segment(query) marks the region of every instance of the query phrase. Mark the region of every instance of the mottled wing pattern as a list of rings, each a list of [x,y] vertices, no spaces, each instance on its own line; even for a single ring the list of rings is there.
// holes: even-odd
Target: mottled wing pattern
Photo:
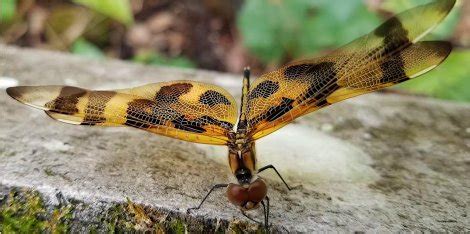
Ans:
[[[455,4],[455,0],[440,0],[411,9],[391,18],[372,32],[323,57],[293,62],[278,70],[266,74],[257,79],[251,87],[248,97],[248,120],[249,136],[254,140],[264,136],[282,127],[298,117],[342,100],[394,85],[418,76],[436,67],[448,56],[452,48],[449,43],[440,41],[431,41],[417,42],[445,17]]]
[[[93,91],[75,87],[65,86],[23,86],[8,88],[7,92],[10,96],[23,103],[46,111],[49,116],[60,121],[73,124],[108,126],[129,126],[149,131],[158,134],[192,142],[221,145],[226,144],[228,140],[228,133],[232,130],[237,118],[236,103],[231,95],[220,87],[192,81],[177,81],[151,84],[135,88],[109,91]]]

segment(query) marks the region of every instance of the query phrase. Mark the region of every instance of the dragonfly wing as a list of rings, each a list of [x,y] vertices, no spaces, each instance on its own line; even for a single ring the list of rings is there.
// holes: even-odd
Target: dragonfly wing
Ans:
[[[232,96],[222,88],[208,84],[190,81],[174,81],[147,85],[131,89],[104,91],[97,91],[67,86],[20,86],[7,89],[7,93],[20,102],[46,111],[49,116],[57,120],[71,124],[109,126],[129,126],[145,130],[157,134],[193,142],[220,145],[226,144],[228,140],[228,133],[232,130],[237,118],[236,102]]]
[[[431,70],[444,61],[452,49],[450,43],[439,41],[431,41],[417,42],[439,23],[449,12],[455,4],[455,0],[440,0],[411,9],[391,18],[369,34],[363,36],[323,57],[297,61],[289,64],[278,70],[266,74],[257,79],[252,85],[248,95],[248,120],[249,136],[255,140],[267,135],[289,123],[298,117],[342,100],[384,88],[414,78]]]

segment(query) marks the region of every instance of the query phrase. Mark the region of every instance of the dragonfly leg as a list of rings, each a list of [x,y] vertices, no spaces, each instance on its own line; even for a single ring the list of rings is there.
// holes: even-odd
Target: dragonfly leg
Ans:
[[[265,166],[259,169],[258,172],[259,173],[265,170],[269,169],[273,169],[285,185],[288,189],[289,191],[293,189],[293,188],[290,187],[283,178],[274,166],[270,164],[270,165]]]
[[[205,196],[197,207],[194,207],[187,209],[187,213],[190,213],[191,210],[196,210],[201,208],[201,207],[208,197],[215,189],[227,187],[229,185],[227,184],[215,184]]]
[[[266,205],[264,201],[261,201],[261,205],[263,206],[264,220],[264,226],[267,233],[269,233],[269,198],[265,201],[267,201]]]

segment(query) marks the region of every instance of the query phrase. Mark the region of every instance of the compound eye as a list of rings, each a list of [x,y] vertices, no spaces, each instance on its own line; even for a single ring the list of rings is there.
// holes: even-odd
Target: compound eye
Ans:
[[[231,203],[235,205],[240,206],[244,205],[248,200],[248,189],[243,187],[243,186],[235,184],[229,184],[229,186],[227,188],[227,193],[226,191],[227,197]]]
[[[252,183],[250,185],[248,189],[249,198],[248,196],[248,198],[249,200],[257,203],[260,202],[266,197],[267,193],[267,187],[264,181],[263,180],[258,178]]]

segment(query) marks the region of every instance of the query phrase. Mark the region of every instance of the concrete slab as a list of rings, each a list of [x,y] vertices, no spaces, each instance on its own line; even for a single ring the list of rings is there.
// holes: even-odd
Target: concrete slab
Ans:
[[[66,208],[70,216],[61,217],[68,229],[79,231],[140,230],[206,232],[224,231],[237,232],[255,232],[261,228],[243,217],[237,209],[229,204],[222,191],[213,194],[202,209],[192,214],[186,214],[186,209],[196,205],[212,184],[233,181],[226,160],[226,148],[188,143],[129,128],[104,128],[66,125],[52,120],[40,111],[21,105],[7,96],[4,89],[11,85],[65,84],[97,89],[123,88],[153,82],[186,79],[208,82],[223,86],[237,98],[240,96],[241,76],[204,71],[142,66],[118,61],[95,61],[59,53],[0,46],[0,101],[2,120],[0,124],[0,189],[2,210],[12,201],[25,201],[37,195],[41,198],[47,217],[54,217],[52,212]],[[292,185],[302,185],[299,189],[288,192],[271,171],[262,175],[268,182],[270,188],[272,232],[353,231],[381,231],[426,230],[459,232],[470,231],[470,105],[440,101],[429,98],[383,94],[371,94],[341,103],[309,115],[258,142],[259,165],[274,164]],[[260,218],[261,212],[253,212],[253,216]]]

